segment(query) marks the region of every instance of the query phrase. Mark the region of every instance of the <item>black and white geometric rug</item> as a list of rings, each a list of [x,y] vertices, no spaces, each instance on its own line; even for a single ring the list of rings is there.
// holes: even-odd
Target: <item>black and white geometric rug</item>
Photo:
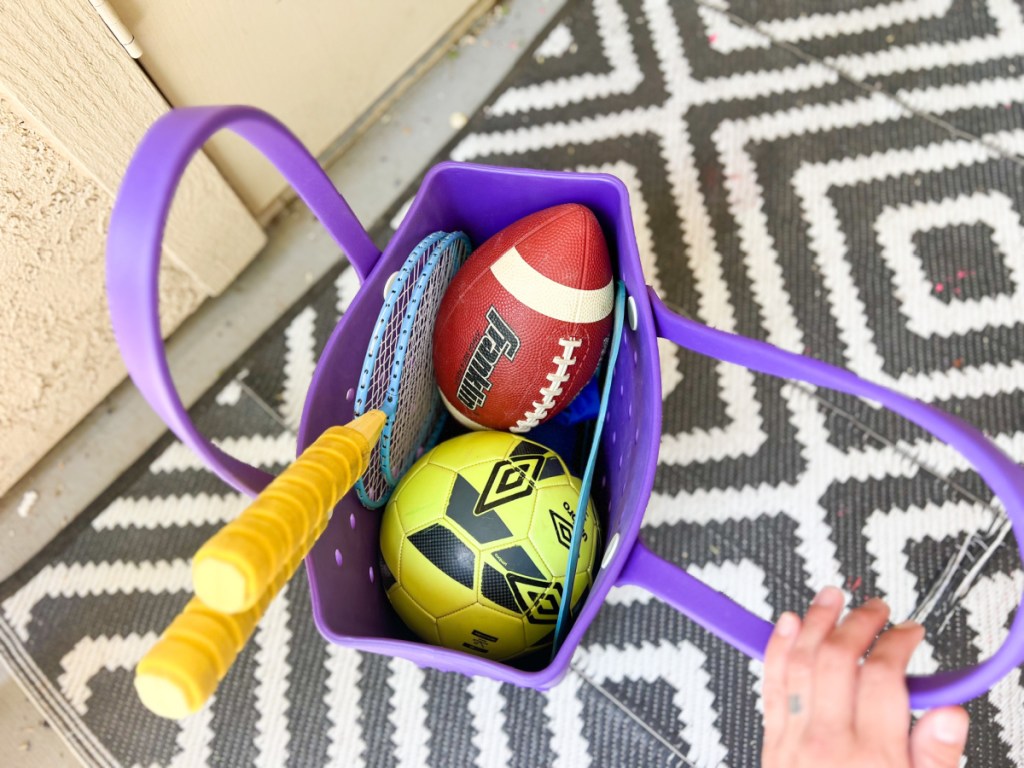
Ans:
[[[445,154],[456,159],[507,165],[609,171],[627,183],[648,280],[664,297],[707,324],[830,361],[977,423],[1012,456],[1024,460],[1024,5],[1014,0],[777,0],[573,0]],[[133,664],[190,596],[189,558],[201,542],[246,505],[168,436],[29,566],[0,586],[0,654],[54,725],[88,765],[433,766],[755,766],[759,760],[759,666],[638,590],[613,590],[564,681],[545,695],[329,646],[313,629],[304,577],[296,578],[272,607],[210,707],[180,725],[156,719],[138,705],[131,684]],[[836,583],[857,603],[874,594],[889,600],[896,620],[927,608],[928,640],[913,662],[918,672],[971,664],[999,645],[1024,584],[1024,575],[998,505],[961,459],[914,427],[852,399],[790,385],[663,345],[664,423],[660,470],[642,536],[652,548],[767,618],[806,606],[816,589]],[[318,351],[358,286],[352,270],[340,269],[318,285],[193,410],[199,425],[237,456],[278,470],[294,457],[294,431]],[[969,766],[1024,766],[1024,681],[1019,670],[970,705]],[[966,593],[930,605],[926,595],[966,542],[958,579],[980,563]]]

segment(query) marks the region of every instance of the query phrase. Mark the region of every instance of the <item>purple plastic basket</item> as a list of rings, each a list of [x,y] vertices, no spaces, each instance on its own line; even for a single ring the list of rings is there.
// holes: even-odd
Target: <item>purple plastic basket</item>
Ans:
[[[591,593],[554,660],[533,672],[410,639],[372,573],[377,563],[379,512],[363,509],[352,492],[338,504],[330,524],[306,559],[315,623],[329,641],[367,651],[407,658],[423,666],[483,676],[541,690],[554,684],[566,673],[573,653],[612,585],[633,584],[644,588],[746,654],[760,659],[773,626],[653,553],[637,539],[658,460],[662,413],[648,404],[661,402],[657,339],[660,335],[691,350],[777,376],[804,381],[873,400],[913,421],[962,452],[1004,504],[1016,532],[1024,515],[1024,472],[975,428],[930,406],[865,381],[847,371],[752,340],[714,330],[673,313],[644,284],[625,186],[613,176],[442,163],[429,171],[405,219],[384,252],[380,253],[314,158],[284,126],[260,110],[239,106],[178,109],[157,120],[142,140],[126,172],[111,218],[107,262],[108,295],[114,330],[131,377],[157,413],[227,484],[255,496],[272,477],[220,451],[194,428],[171,380],[159,327],[156,285],[163,233],[173,194],[190,159],[213,134],[226,127],[246,139],[275,165],[315,213],[350,260],[362,281],[361,289],[327,343],[310,385],[298,437],[298,453],[330,426],[349,422],[353,407],[344,394],[356,385],[367,342],[383,299],[383,285],[423,236],[438,230],[466,232],[476,245],[522,216],[567,201],[586,205],[598,216],[635,310],[635,326],[627,324],[615,373],[616,389],[626,393],[610,402],[596,487],[606,487],[602,505],[606,549]],[[1024,612],[1018,611],[1003,646],[978,666],[908,679],[913,707],[925,708],[961,702],[984,693],[1024,659]]]

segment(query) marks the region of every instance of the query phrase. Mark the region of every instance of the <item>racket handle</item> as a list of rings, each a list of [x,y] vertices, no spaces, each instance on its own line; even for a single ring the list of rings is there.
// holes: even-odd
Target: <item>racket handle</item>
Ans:
[[[272,600],[294,573],[322,531],[322,527],[311,534],[250,609],[240,613],[226,614],[209,607],[198,598],[193,598],[168,627],[136,667],[134,683],[139,698],[148,709],[159,716],[171,719],[181,719],[199,710],[208,700],[239,654]]]
[[[386,418],[382,411],[370,411],[346,425],[329,428],[291,465],[275,479],[239,517],[226,525],[200,548],[193,559],[192,574],[196,595],[209,607],[228,614],[240,613],[253,606],[312,530],[323,530],[336,504],[367,469],[371,450],[381,434]]]

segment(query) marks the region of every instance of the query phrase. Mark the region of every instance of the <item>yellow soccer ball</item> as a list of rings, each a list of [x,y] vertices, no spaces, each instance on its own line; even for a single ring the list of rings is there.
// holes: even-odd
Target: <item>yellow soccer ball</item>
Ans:
[[[559,455],[538,444],[507,432],[469,432],[441,444],[421,457],[401,480],[385,509],[381,525],[382,583],[397,614],[422,640],[491,659],[504,660],[550,645],[563,593],[572,528],[579,500],[580,481],[571,475]],[[593,503],[588,500],[582,540],[573,589],[573,610],[577,610],[591,587],[600,534]]]

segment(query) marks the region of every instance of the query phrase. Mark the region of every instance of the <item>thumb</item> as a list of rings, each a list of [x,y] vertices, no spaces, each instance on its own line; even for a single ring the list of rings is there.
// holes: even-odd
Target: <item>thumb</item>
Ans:
[[[914,727],[910,739],[911,761],[913,768],[956,768],[963,753],[968,733],[969,719],[965,710],[960,707],[947,707],[928,712]]]

